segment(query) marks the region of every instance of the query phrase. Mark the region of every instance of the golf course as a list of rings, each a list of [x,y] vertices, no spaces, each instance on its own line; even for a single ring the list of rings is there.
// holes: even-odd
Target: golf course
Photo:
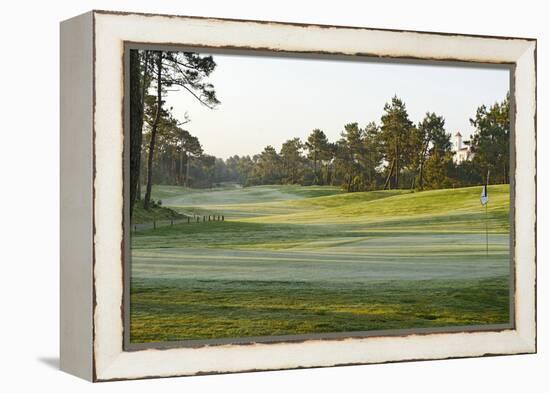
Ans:
[[[390,190],[344,193],[340,187],[324,186],[275,185],[242,187],[232,182],[212,188],[195,189],[178,186],[153,186],[152,198],[192,221],[138,230],[131,235],[130,341],[134,343],[341,332],[502,324],[509,323],[509,290],[510,268],[509,243],[509,185],[492,185],[488,187],[489,202],[486,208],[480,204],[481,186],[428,191]],[[489,233],[486,251],[486,227]]]

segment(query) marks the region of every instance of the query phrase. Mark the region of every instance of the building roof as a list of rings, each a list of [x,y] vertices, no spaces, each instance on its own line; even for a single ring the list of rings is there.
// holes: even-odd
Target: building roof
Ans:
[[[455,136],[462,137],[462,134],[458,131],[455,135]]]

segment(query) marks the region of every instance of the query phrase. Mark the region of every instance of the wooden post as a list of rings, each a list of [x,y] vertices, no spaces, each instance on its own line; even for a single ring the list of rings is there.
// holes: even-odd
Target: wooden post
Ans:
[[[222,223],[224,220],[224,215],[222,215]]]
[[[190,218],[188,215],[187,220],[188,225],[190,222]]]

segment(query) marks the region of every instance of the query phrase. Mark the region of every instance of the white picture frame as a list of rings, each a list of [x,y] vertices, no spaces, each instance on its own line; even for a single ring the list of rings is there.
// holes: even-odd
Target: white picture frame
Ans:
[[[532,353],[536,350],[536,39],[496,37],[330,26],[96,11],[92,11],[61,23],[61,349],[61,369],[90,381],[98,381],[284,369],[436,359]],[[299,342],[260,343],[130,350],[124,350],[124,91],[125,43],[189,47],[268,51],[312,55],[356,56],[392,60],[505,64],[513,69],[513,128],[519,137],[513,138],[514,170],[513,217],[514,300],[513,327],[496,331],[462,331],[330,339],[310,339]]]

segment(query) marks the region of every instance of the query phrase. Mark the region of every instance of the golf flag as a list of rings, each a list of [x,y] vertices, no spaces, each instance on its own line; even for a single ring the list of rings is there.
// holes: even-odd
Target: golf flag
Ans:
[[[486,254],[488,258],[489,254],[488,255],[489,248],[489,243],[488,222],[487,212],[488,196],[488,191],[489,179],[490,171],[488,171],[487,174],[486,183],[483,187],[480,197],[480,199],[482,206],[485,206],[485,214],[486,244]]]
[[[482,205],[486,205],[488,201],[488,192],[487,185],[484,185],[481,193],[480,200]]]

